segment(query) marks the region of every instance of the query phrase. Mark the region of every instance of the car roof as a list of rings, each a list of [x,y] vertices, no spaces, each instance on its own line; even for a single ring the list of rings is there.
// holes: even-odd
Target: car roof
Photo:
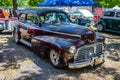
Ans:
[[[43,8],[41,9],[30,9],[18,10],[19,12],[28,13],[36,13],[40,14],[41,13],[54,12],[59,12],[66,13],[62,10],[56,9],[48,9],[44,8],[46,9]]]
[[[106,12],[110,11],[115,12],[120,12],[120,9],[114,9],[110,10],[106,11]]]

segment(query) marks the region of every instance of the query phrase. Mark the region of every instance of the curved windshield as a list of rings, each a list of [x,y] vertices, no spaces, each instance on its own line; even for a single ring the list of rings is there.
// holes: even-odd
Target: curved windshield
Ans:
[[[51,12],[49,13],[40,14],[40,18],[44,24],[52,24],[64,22],[70,22],[70,21],[66,14],[64,13]]]

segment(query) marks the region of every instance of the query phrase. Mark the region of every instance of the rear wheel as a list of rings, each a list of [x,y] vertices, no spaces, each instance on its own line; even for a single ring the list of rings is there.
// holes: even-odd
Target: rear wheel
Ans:
[[[13,37],[16,44],[17,43],[18,44],[20,40],[19,35],[19,33],[16,29],[13,33]]]
[[[54,50],[53,49],[51,50],[50,51],[49,57],[52,65],[56,68],[62,68],[63,67],[60,59],[60,54]]]
[[[103,31],[104,27],[102,24],[98,24],[98,28],[97,26],[98,31]]]

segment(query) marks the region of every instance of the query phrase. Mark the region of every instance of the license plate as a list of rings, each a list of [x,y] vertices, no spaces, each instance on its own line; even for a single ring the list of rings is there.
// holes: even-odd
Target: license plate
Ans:
[[[103,62],[103,58],[99,58],[95,60],[95,65],[99,64]]]

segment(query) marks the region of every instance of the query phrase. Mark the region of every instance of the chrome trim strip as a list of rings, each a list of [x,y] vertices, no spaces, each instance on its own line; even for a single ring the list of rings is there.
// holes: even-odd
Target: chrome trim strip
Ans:
[[[20,42],[28,46],[28,47],[32,47],[31,43],[28,42],[22,39],[21,38]]]
[[[65,33],[54,31],[47,30],[43,29],[38,29],[46,32],[49,32],[59,34],[67,35],[77,37],[81,37],[81,35],[77,35],[73,34]]]
[[[116,14],[114,17],[104,16],[101,18],[107,19],[118,20],[120,20],[120,18],[118,17],[116,17]]]
[[[77,37],[81,37],[81,35],[78,35],[65,33],[54,31],[53,31],[42,29],[38,27],[34,27],[31,25],[29,25],[21,22],[19,23],[25,26],[29,26],[29,29],[36,29],[41,30],[47,32],[55,33],[58,34],[62,34],[72,36]]]

